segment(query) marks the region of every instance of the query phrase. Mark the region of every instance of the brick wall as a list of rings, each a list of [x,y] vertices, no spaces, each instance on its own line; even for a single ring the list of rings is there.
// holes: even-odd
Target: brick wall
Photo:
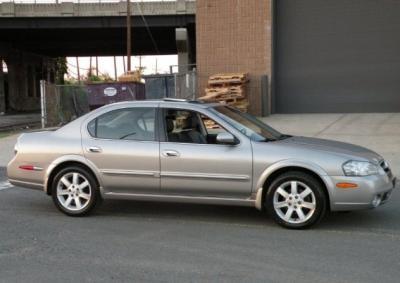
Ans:
[[[197,0],[196,17],[196,22],[197,66],[199,77],[199,94],[203,95],[207,82],[208,76],[216,73],[225,72],[248,72],[250,76],[250,81],[247,91],[250,102],[250,112],[257,115],[261,115],[261,85],[260,76],[265,74],[270,77],[271,69],[271,0]]]

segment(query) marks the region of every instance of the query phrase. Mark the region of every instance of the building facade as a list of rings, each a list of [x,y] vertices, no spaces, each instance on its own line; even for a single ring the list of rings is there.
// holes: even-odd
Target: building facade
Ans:
[[[267,101],[267,106],[270,113],[321,113],[368,112],[400,112],[400,1],[388,0],[331,0],[327,1],[313,0],[197,0],[196,27],[197,64],[199,75],[199,94],[203,92],[209,75],[222,72],[248,72],[250,76],[250,83],[248,91],[250,98],[250,112],[261,116],[263,101]],[[268,76],[268,92],[262,92],[261,78],[262,74]]]

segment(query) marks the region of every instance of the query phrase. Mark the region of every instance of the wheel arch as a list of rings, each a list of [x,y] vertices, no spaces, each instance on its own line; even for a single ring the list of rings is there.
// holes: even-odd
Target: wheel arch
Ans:
[[[77,166],[81,167],[85,169],[90,173],[91,173],[99,186],[101,195],[103,191],[102,188],[103,188],[99,172],[96,167],[92,164],[86,159],[81,156],[77,156],[73,155],[74,156],[64,156],[59,159],[55,160],[48,168],[46,172],[44,189],[47,195],[51,195],[51,191],[50,187],[52,183],[54,178],[58,172],[64,168],[72,166]]]
[[[312,176],[320,182],[327,198],[328,209],[330,209],[332,196],[330,189],[332,187],[332,183],[326,172],[320,167],[318,165],[307,163],[300,161],[290,161],[288,160],[272,165],[265,170],[259,179],[257,183],[256,208],[263,211],[265,196],[272,181],[280,175],[290,171],[296,171],[306,173]]]

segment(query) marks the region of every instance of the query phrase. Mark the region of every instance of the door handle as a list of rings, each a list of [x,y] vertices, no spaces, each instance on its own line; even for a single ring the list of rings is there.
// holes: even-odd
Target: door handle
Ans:
[[[179,152],[178,152],[174,150],[166,150],[162,152],[163,156],[168,157],[179,157]]]
[[[98,153],[102,152],[101,148],[96,146],[91,146],[93,147],[89,147],[88,150],[89,152]]]

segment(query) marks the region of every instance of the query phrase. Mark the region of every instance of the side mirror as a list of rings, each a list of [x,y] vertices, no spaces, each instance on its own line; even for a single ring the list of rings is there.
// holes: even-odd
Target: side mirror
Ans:
[[[225,132],[223,133],[221,133],[217,134],[216,139],[217,143],[220,144],[227,144],[232,145],[236,144],[236,140],[234,136],[232,134]]]

